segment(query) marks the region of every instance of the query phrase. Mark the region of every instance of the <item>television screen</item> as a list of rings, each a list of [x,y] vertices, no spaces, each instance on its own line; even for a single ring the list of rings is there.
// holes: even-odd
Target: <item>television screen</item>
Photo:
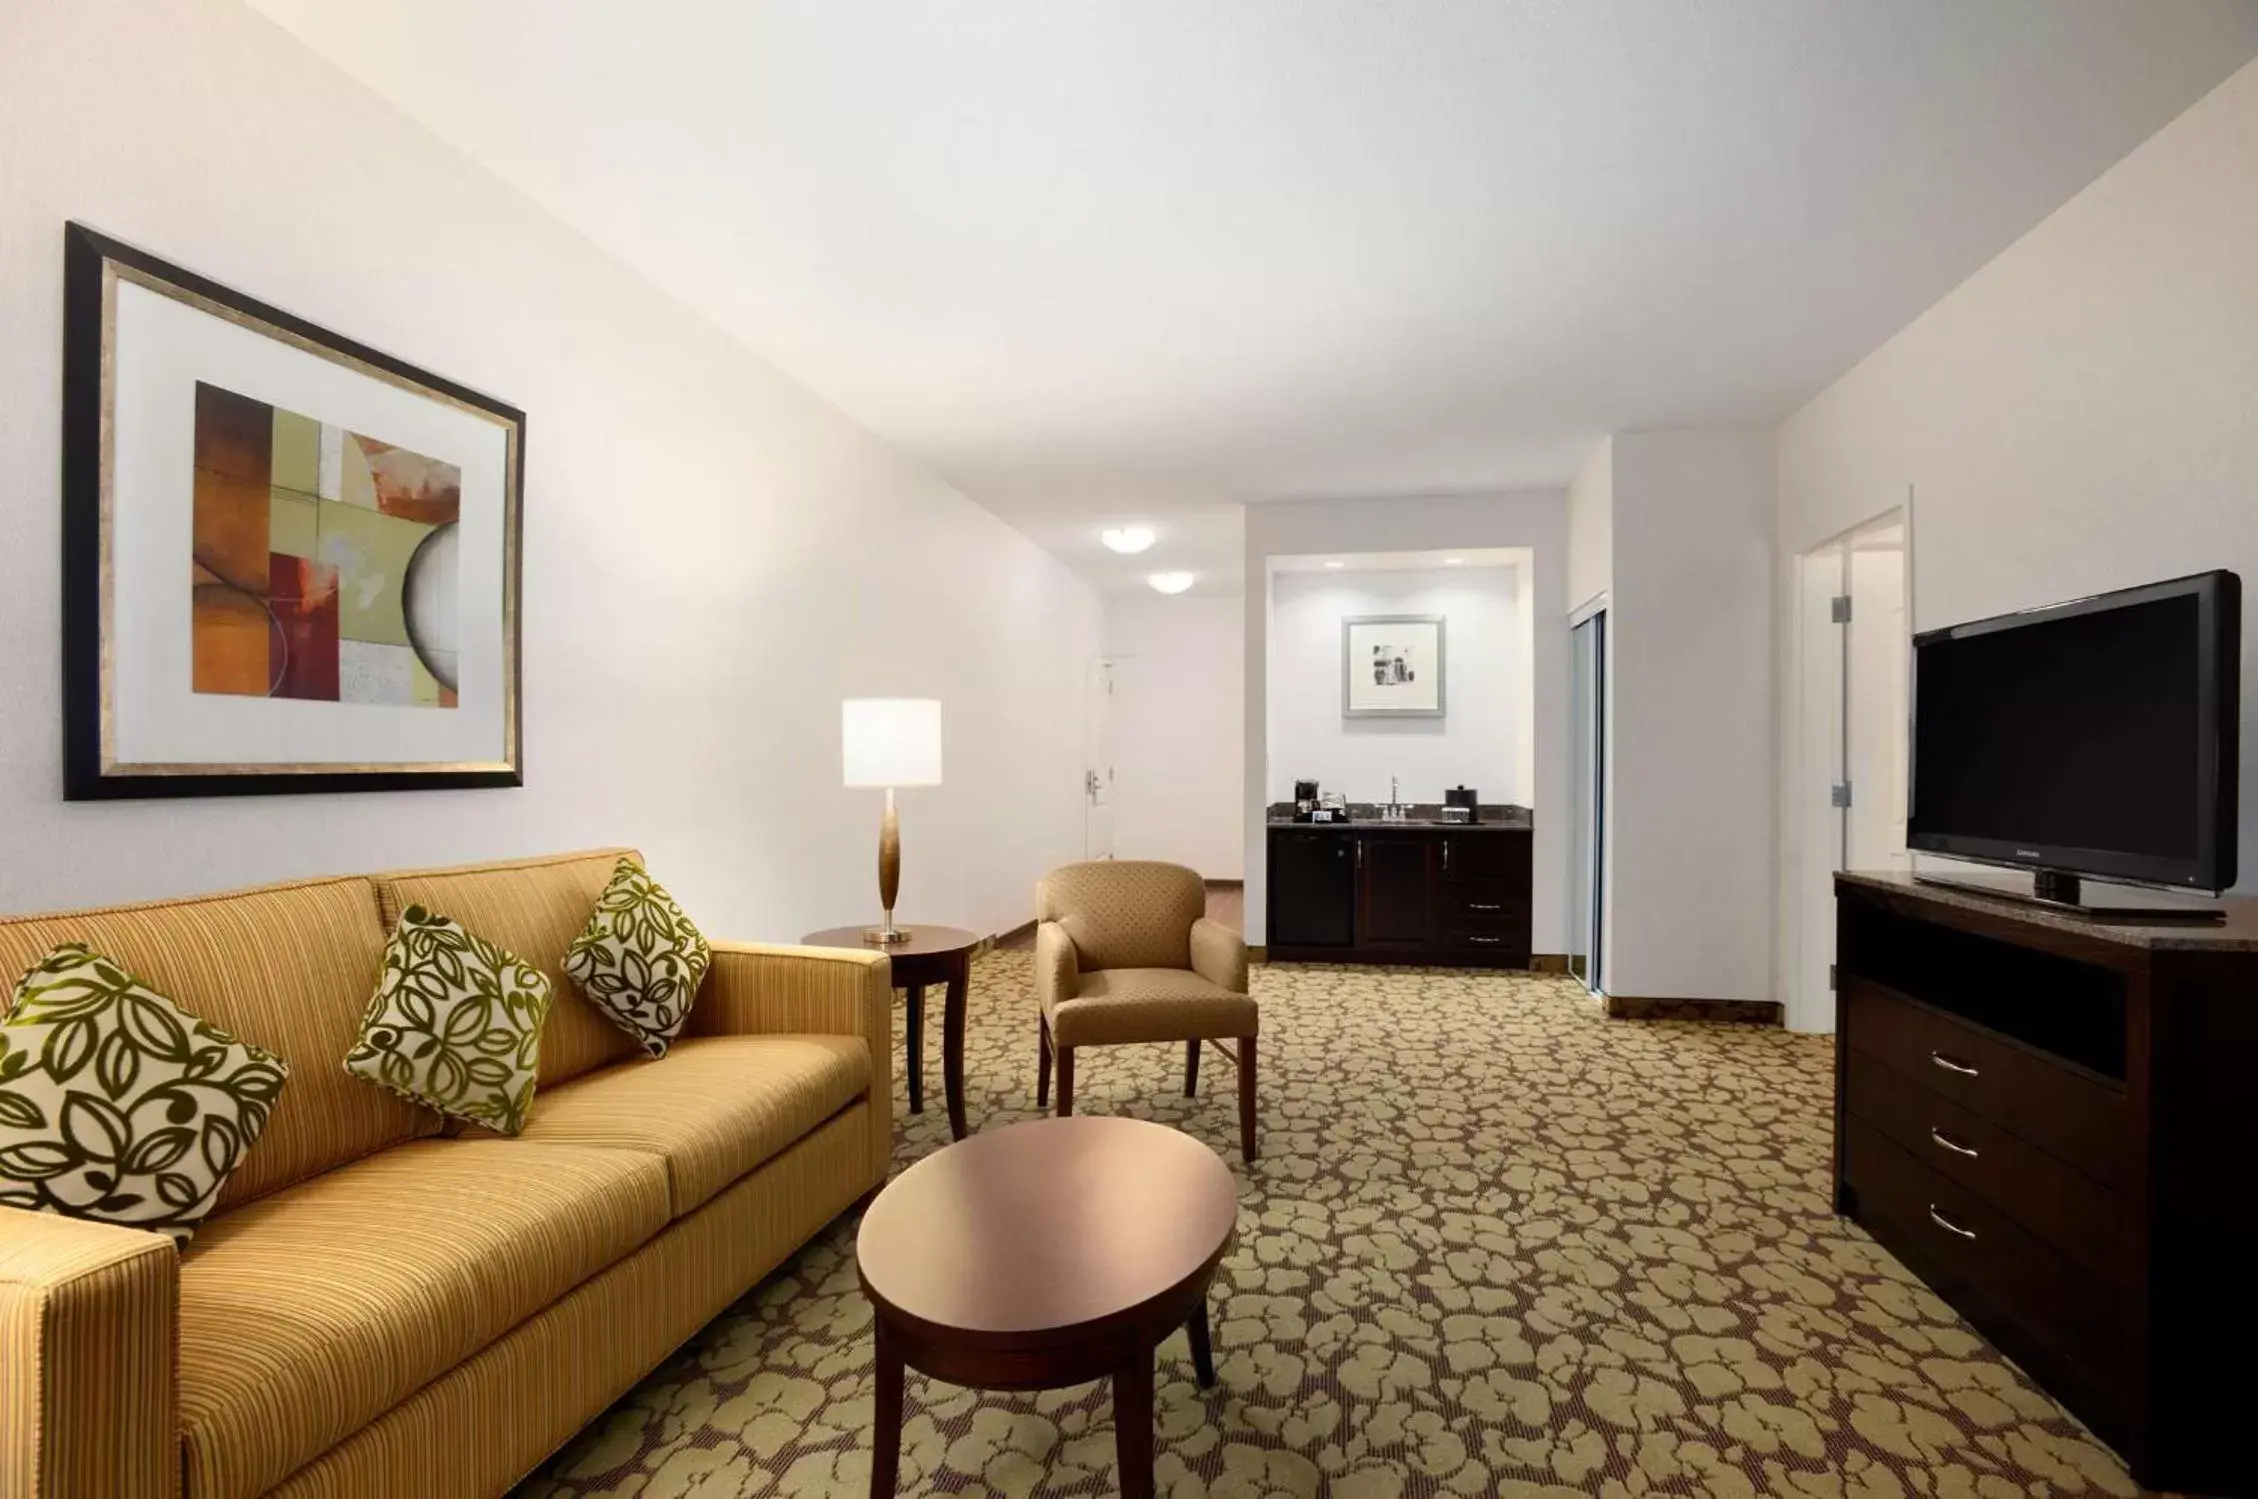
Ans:
[[[1914,641],[1912,791],[1907,838],[1912,848],[2007,864],[2206,889],[2234,882],[2239,583],[2223,571],[1926,633]]]

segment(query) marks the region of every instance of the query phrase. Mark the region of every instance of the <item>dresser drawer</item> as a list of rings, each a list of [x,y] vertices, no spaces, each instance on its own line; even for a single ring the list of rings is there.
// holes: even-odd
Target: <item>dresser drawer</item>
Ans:
[[[1529,922],[1531,902],[1528,888],[1492,881],[1449,883],[1444,888],[1445,921],[1481,925],[1511,920],[1526,926]]]
[[[1531,950],[1530,928],[1526,922],[1478,924],[1456,923],[1445,928],[1443,938],[1445,948],[1471,955],[1481,955],[1510,966],[1526,966]]]
[[[1475,833],[1446,833],[1441,836],[1443,876],[1453,882],[1480,882],[1493,881],[1517,887],[1525,896],[1530,887],[1532,840],[1526,833],[1490,831]]]
[[[2133,1300],[2090,1274],[2029,1233],[1998,1208],[1915,1157],[1863,1118],[1844,1119],[1845,1179],[1856,1193],[1856,1218],[1886,1245],[1901,1245],[1912,1267],[1949,1301],[1970,1290],[2011,1318],[2015,1329],[2081,1371],[2096,1387],[2118,1387],[2133,1343],[2126,1312]]]
[[[1919,1160],[2002,1211],[2035,1236],[2087,1270],[2118,1287],[2131,1284],[2134,1267],[2133,1219],[2122,1194],[2070,1167],[1996,1123],[1964,1107],[1867,1053],[1854,1049],[1849,1054],[1845,1101],[1847,1111],[1878,1129]]]
[[[2088,1176],[2120,1188],[2132,1183],[2135,1166],[2133,1112],[2125,1090],[1847,973],[1842,978],[1842,1027],[1847,1044],[1924,1083],[1938,1095],[2038,1146]]]

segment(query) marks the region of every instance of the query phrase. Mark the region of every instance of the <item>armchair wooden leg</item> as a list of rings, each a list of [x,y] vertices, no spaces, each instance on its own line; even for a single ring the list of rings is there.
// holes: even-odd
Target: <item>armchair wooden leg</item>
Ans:
[[[1243,1159],[1251,1165],[1257,1158],[1256,1038],[1252,1035],[1239,1039],[1237,1056],[1238,1106]]]
[[[1049,1104],[1052,1057],[1052,1045],[1046,1017],[1039,1017],[1039,1044],[1037,1101],[1039,1109],[1047,1108]]]
[[[1196,1097],[1202,1041],[1195,1039],[1187,1043],[1185,1074],[1185,1097],[1190,1098]]]
[[[1073,1108],[1074,1066],[1074,1049],[1069,1047],[1054,1046],[1057,1074],[1057,1115],[1062,1118],[1071,1116]]]

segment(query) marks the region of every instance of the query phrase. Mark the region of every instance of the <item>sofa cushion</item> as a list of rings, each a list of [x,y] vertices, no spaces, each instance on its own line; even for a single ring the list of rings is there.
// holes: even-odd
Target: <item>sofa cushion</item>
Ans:
[[[590,919],[568,951],[563,966],[580,994],[628,1033],[653,1057],[662,1057],[687,1020],[712,956],[705,938],[669,894],[632,857],[622,856]]]
[[[1186,969],[1155,968],[1147,969],[1112,969],[1081,975],[1076,997],[1049,1005],[1047,1015],[1054,1044],[1063,1047],[1097,1044],[1176,1041],[1257,1035],[1260,1007],[1252,997],[1232,992]]]
[[[871,1063],[867,1044],[853,1036],[767,1034],[684,1038],[660,1061],[632,1061],[542,1092],[540,1106],[520,1141],[587,1145],[642,1152],[663,1161],[670,1182],[672,1213],[682,1217],[799,1140],[869,1090]]]
[[[85,942],[197,1017],[284,1060],[292,1074],[255,1148],[246,1154],[219,1194],[215,1214],[386,1146],[438,1133],[441,1117],[347,1076],[339,1067],[376,980],[385,940],[374,886],[365,876],[277,885],[237,893],[0,921],[0,974],[17,975],[62,942]]]
[[[411,905],[403,914],[387,946],[381,977],[365,1012],[356,1043],[343,1059],[346,1071],[461,1120],[486,1125],[513,1137],[522,1130],[532,1107],[541,1029],[552,1002],[552,982],[535,968],[448,918]]]
[[[387,1150],[209,1221],[182,1260],[180,1276],[180,1396],[188,1499],[234,1499],[260,1493],[661,1231],[668,1220],[666,1172],[649,1154],[496,1140],[432,1140]]]
[[[569,946],[586,925],[622,854],[636,858],[632,850],[614,849],[454,868],[396,873],[378,877],[377,887],[387,931],[411,903],[445,913],[486,939],[520,956],[550,979],[555,998],[541,1035],[539,1086],[543,1089],[614,1062],[643,1054],[637,1041],[576,993],[561,965]]]
[[[289,1074],[286,1063],[184,1011],[84,944],[62,944],[18,981],[0,1027],[0,1204],[166,1232],[184,1246],[262,1130]]]

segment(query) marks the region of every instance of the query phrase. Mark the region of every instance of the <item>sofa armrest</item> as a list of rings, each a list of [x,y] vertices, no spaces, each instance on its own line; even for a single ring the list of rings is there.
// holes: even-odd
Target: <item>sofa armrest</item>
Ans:
[[[1190,935],[1190,951],[1193,970],[1210,982],[1238,994],[1249,993],[1247,945],[1241,933],[1215,920],[1203,917],[1194,922]]]
[[[873,1140],[881,1178],[891,1149],[893,1089],[891,964],[884,954],[856,950],[712,941],[712,962],[685,1030],[690,1034],[817,1034],[858,1036],[869,1046],[871,1070],[870,1106],[879,1113]]]
[[[1079,956],[1070,936],[1061,923],[1047,920],[1039,923],[1035,936],[1034,978],[1039,1005],[1046,1013],[1055,1005],[1074,998],[1079,992]]]
[[[30,1499],[172,1499],[181,1473],[176,1382],[179,1270],[177,1250],[165,1234],[0,1207],[0,1495]]]

